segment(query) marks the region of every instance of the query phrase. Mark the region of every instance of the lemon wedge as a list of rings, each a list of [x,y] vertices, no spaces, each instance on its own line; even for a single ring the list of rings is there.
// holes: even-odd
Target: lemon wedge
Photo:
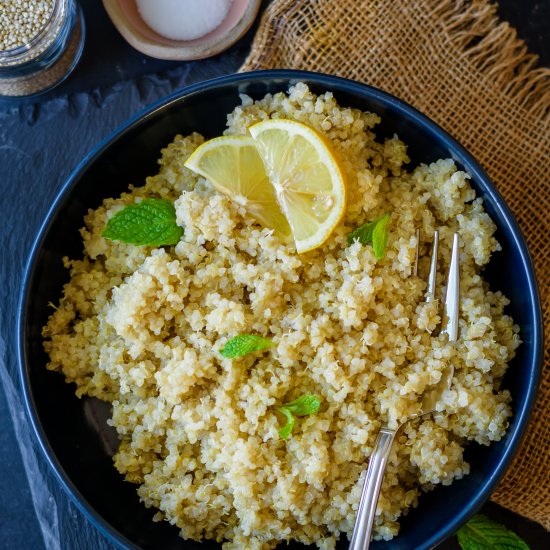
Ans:
[[[344,215],[346,203],[346,190],[345,179],[329,143],[311,127],[298,122],[286,119],[269,119],[253,125],[249,129],[259,154],[262,158],[269,181],[275,190],[275,196],[290,226],[297,250],[301,253],[317,248],[325,242]]]
[[[185,162],[185,166],[209,180],[216,189],[244,207],[248,213],[264,226],[273,229],[284,240],[291,240],[291,232],[288,222],[277,201],[274,188],[270,183],[264,167],[264,163],[258,153],[254,140],[248,136],[222,136],[207,141],[198,147]]]

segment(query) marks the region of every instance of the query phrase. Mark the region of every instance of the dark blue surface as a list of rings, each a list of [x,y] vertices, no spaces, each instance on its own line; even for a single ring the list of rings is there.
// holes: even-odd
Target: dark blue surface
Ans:
[[[398,134],[410,147],[409,152],[413,164],[452,157],[472,176],[472,181],[499,229],[498,238],[503,250],[492,263],[515,275],[504,281],[499,277],[488,277],[493,287],[502,290],[511,300],[510,313],[519,325],[524,342],[521,351],[511,365],[508,383],[514,402],[514,415],[504,440],[487,448],[469,448],[470,475],[449,487],[441,487],[422,497],[418,508],[403,520],[400,535],[390,543],[373,543],[373,548],[430,548],[457,530],[486,500],[506,470],[519,443],[533,405],[540,375],[542,352],[542,319],[534,274],[525,243],[511,214],[481,168],[463,148],[441,129],[417,111],[385,93],[351,81],[309,73],[286,71],[266,71],[225,77],[192,86],[171,96],[130,120],[102,143],[78,166],[56,199],[33,247],[25,279],[18,320],[19,350],[25,399],[42,448],[63,485],[91,520],[110,537],[124,546],[176,548],[183,547],[174,530],[164,529],[148,520],[137,499],[120,478],[113,474],[110,456],[104,450],[110,442],[102,440],[103,434],[86,422],[86,402],[76,400],[70,388],[43,368],[46,360],[40,342],[40,331],[49,314],[47,303],[59,295],[66,276],[61,266],[63,255],[79,255],[81,240],[78,230],[85,212],[106,197],[119,194],[129,182],[139,183],[154,171],[158,152],[178,132],[185,134],[195,130],[209,137],[220,134],[225,125],[226,116],[239,102],[239,93],[245,93],[256,98],[288,88],[293,82],[304,81],[315,91],[332,90],[339,103],[376,112],[382,116],[381,135]],[[189,548],[204,546],[187,542]]]
[[[83,57],[71,77],[60,86],[37,99],[7,104],[0,99],[0,231],[0,278],[2,282],[0,316],[0,374],[5,371],[12,389],[9,398],[11,410],[2,384],[0,384],[0,496],[0,549],[31,549],[54,548],[51,539],[44,543],[37,516],[46,527],[45,532],[59,532],[62,549],[103,550],[112,548],[71,503],[32,443],[12,380],[16,380],[16,367],[14,331],[16,303],[25,261],[33,239],[56,194],[74,166],[99,141],[122,122],[149,103],[188,84],[236,71],[246,56],[251,38],[251,32],[225,53],[209,60],[183,63],[156,60],[142,55],[129,47],[113,28],[98,0],[82,0],[87,27],[87,37]],[[502,16],[515,26],[533,51],[540,54],[542,63],[550,66],[550,3],[546,0],[501,0],[499,9]],[[489,503],[482,511],[519,533],[535,549],[550,548],[550,537],[541,527]],[[439,546],[447,550],[457,550],[456,542],[449,540]],[[24,458],[18,449],[21,442],[26,452]]]

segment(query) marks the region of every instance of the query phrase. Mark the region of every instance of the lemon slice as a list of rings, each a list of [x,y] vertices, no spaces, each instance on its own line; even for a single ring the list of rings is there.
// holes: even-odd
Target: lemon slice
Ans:
[[[291,240],[291,233],[289,225],[277,202],[274,188],[269,182],[262,160],[257,151],[254,140],[248,136],[222,136],[205,142],[196,149],[185,163],[186,167],[208,179],[218,191],[228,196],[237,203],[245,207],[248,213],[264,226],[275,230],[278,235],[285,240]]]
[[[329,144],[321,135],[307,125],[287,119],[269,119],[253,125],[249,129],[263,162],[271,185],[275,188],[276,198],[291,228],[297,251],[301,253],[317,248],[325,242],[342,218],[345,211],[346,199],[346,189],[344,176]]]

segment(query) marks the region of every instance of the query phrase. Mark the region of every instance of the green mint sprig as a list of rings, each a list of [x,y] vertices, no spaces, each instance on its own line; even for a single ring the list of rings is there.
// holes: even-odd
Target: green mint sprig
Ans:
[[[361,244],[366,245],[372,242],[374,252],[377,259],[382,259],[384,256],[389,234],[388,227],[390,216],[389,214],[385,214],[371,222],[366,223],[352,231],[348,236],[348,245],[358,240]]]
[[[286,422],[285,426],[279,429],[278,433],[282,439],[288,439],[292,432],[295,426],[296,418],[291,411],[284,407],[279,407],[278,409],[286,418]]]
[[[278,411],[282,413],[285,417],[287,422],[279,431],[279,434],[282,439],[288,439],[292,432],[296,421],[296,417],[300,417],[317,413],[320,408],[321,402],[318,396],[310,394],[305,394],[297,399],[278,408]]]
[[[145,199],[128,206],[114,215],[108,222],[103,232],[103,238],[121,241],[129,244],[154,246],[171,245],[177,244],[184,232],[183,228],[177,225],[175,208],[171,201],[164,199]]]
[[[481,550],[496,549],[517,550],[529,550],[529,546],[517,535],[500,524],[493,521],[483,515],[480,514],[475,516],[464,525],[457,533],[458,542],[462,550]]]
[[[271,339],[252,334],[241,334],[229,340],[220,351],[220,354],[225,358],[239,358],[253,352],[264,350],[275,345]]]

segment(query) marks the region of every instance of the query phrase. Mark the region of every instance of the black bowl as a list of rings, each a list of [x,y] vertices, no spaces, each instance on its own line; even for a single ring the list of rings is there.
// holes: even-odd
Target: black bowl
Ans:
[[[466,457],[471,464],[471,474],[449,487],[442,487],[421,496],[419,507],[402,519],[400,534],[391,542],[376,542],[372,547],[404,550],[430,548],[455,532],[487,499],[511,462],[526,428],[534,402],[541,370],[542,328],[540,305],[533,268],[524,239],[507,206],[474,158],[443,130],[417,111],[399,100],[374,88],[339,78],[312,73],[283,70],[233,75],[191,86],[167,98],[130,120],[94,149],[76,168],[53,204],[34,243],[26,270],[18,314],[18,352],[21,377],[27,410],[41,448],[63,487],[93,524],[119,546],[133,548],[220,548],[217,543],[184,541],[178,535],[178,529],[166,523],[152,523],[153,512],[139,502],[134,485],[124,481],[112,465],[111,457],[117,440],[104,422],[110,410],[95,399],[76,399],[73,385],[67,385],[62,377],[45,370],[47,358],[42,348],[41,330],[49,315],[47,303],[58,299],[68,275],[61,262],[62,256],[81,257],[82,243],[78,230],[88,209],[98,207],[104,198],[119,195],[129,183],[140,184],[146,176],[156,173],[158,152],[176,135],[199,131],[207,137],[219,135],[224,128],[227,114],[239,103],[239,93],[246,93],[255,98],[287,89],[290,84],[304,80],[314,92],[332,91],[340,104],[375,112],[382,116],[378,137],[397,134],[408,144],[412,165],[452,157],[472,178],[473,185],[498,228],[496,235],[503,251],[495,254],[485,274],[493,289],[501,289],[511,300],[508,311],[520,326],[523,343],[511,364],[504,385],[513,393],[513,414],[505,439],[486,448],[473,444],[467,448]],[[342,540],[338,548],[347,548],[347,541]]]

